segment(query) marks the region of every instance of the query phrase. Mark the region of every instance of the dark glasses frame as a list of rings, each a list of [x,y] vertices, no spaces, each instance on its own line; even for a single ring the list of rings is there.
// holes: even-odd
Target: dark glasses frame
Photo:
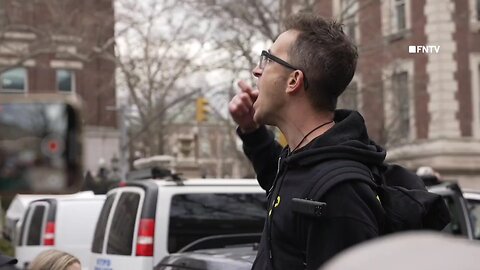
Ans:
[[[260,59],[259,68],[263,70],[265,67],[267,63],[266,59],[269,59],[287,68],[294,70],[299,70],[303,73],[304,77],[304,88],[307,89],[308,87],[308,82],[304,71],[301,69],[294,66],[265,50],[262,50]]]

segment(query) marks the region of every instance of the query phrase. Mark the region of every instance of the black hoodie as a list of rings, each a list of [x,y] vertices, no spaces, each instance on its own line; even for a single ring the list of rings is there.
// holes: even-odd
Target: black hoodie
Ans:
[[[260,186],[267,191],[269,201],[267,218],[257,256],[252,269],[316,269],[328,259],[342,250],[357,243],[373,238],[380,234],[384,216],[383,211],[374,191],[367,185],[359,181],[351,181],[336,185],[323,196],[309,193],[318,180],[314,176],[321,170],[328,170],[330,164],[340,159],[359,161],[369,166],[381,166],[386,154],[384,150],[369,139],[362,115],[357,112],[339,110],[335,111],[335,125],[323,134],[298,151],[288,154],[288,147],[283,149],[274,139],[273,134],[263,127],[250,134],[239,134],[244,143],[244,151],[254,166]],[[292,212],[291,198],[305,198],[306,193],[310,199],[327,203],[326,211],[321,217],[315,218]]]

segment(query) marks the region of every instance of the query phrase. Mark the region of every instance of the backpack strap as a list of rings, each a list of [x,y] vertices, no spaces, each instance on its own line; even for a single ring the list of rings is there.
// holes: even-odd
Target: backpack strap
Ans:
[[[326,173],[323,171],[314,176],[316,180],[312,186],[306,190],[304,198],[313,199],[312,196],[315,196],[317,199],[321,197],[333,187],[341,183],[349,181],[359,181],[367,184],[375,191],[377,187],[377,184],[370,169],[362,163],[349,160],[336,160],[328,164],[329,168]]]
[[[357,181],[365,183],[369,186],[376,192],[378,186],[371,170],[362,163],[350,160],[332,160],[325,164],[322,164],[323,168],[319,168],[318,172],[314,174],[314,183],[309,187],[305,191],[302,198],[312,200],[318,199],[325,195],[330,189],[339,184],[350,181]],[[297,234],[300,245],[299,246],[302,250],[304,264],[306,265],[307,261],[305,248],[306,246],[306,230],[304,229],[306,225],[305,219],[298,215],[297,218]]]

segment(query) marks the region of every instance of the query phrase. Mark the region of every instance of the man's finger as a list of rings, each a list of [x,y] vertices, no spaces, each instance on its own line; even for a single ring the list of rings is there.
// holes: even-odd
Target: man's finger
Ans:
[[[241,79],[238,83],[238,85],[243,93],[248,94],[252,102],[255,102],[258,97],[259,93],[258,89],[254,89],[249,85],[242,80]]]
[[[242,80],[240,80],[237,85],[240,87],[241,91],[246,93],[250,95],[253,91],[252,87],[246,83]]]
[[[251,101],[247,94],[243,94],[245,98],[240,97],[239,95],[235,96],[232,100],[229,105],[229,109],[231,113],[236,114],[240,114],[240,115],[249,113],[251,109]]]
[[[252,100],[252,96],[246,93],[240,93],[238,96],[238,97],[243,104],[247,107],[252,107],[254,101]]]

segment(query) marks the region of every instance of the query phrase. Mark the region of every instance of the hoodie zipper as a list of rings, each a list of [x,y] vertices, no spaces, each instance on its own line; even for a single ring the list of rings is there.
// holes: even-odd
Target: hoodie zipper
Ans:
[[[267,231],[268,236],[267,240],[268,244],[269,258],[272,266],[274,269],[273,256],[271,238],[271,224],[273,217],[273,206],[275,203],[276,198],[272,198],[272,204],[270,209],[269,214],[267,217],[267,223],[268,223],[267,227],[268,233]],[[275,189],[276,184],[279,177],[281,160],[282,160],[282,156],[280,155],[278,159],[277,166],[277,170],[275,178],[273,183],[271,187],[268,192],[268,197],[271,197],[272,194]],[[281,190],[278,190],[277,197],[280,191]]]
[[[281,158],[281,155],[278,159],[277,164],[277,168],[276,175],[274,181],[272,185],[268,191],[268,195],[270,195],[274,188],[276,184],[280,170],[280,165],[282,156]]]

